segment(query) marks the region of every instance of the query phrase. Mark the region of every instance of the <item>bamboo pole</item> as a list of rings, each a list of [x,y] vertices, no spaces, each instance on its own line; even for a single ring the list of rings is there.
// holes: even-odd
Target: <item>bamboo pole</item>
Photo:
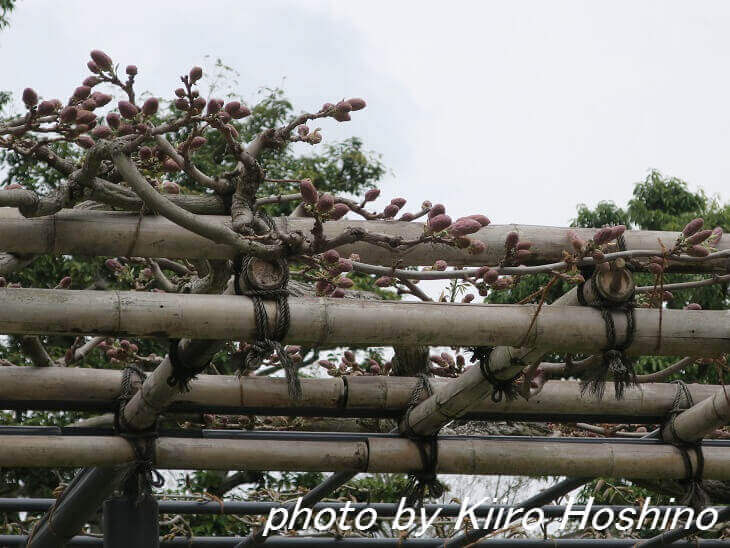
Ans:
[[[234,248],[213,243],[159,216],[144,216],[141,220],[137,213],[78,210],[63,210],[52,216],[25,219],[13,208],[0,208],[0,250],[26,254],[130,255],[146,257],[233,258]],[[523,225],[489,225],[470,237],[486,243],[486,251],[476,255],[442,244],[419,245],[398,256],[402,266],[430,265],[440,258],[455,266],[496,264],[503,258],[505,238],[510,231],[518,231],[521,240],[533,242],[531,255],[525,264],[541,264],[563,261],[563,250],[572,249],[567,231],[574,230],[581,238],[590,239],[596,228],[564,228]],[[399,236],[406,240],[419,238],[423,233],[424,224],[416,222],[343,220],[324,223],[324,237],[332,238],[350,227],[390,236]],[[679,232],[643,231],[627,231],[624,236],[628,250],[655,250],[660,253],[659,241],[671,248]],[[381,246],[358,242],[337,249],[343,254],[358,253],[363,262],[391,266],[395,255]],[[730,258],[711,261],[669,265],[672,271],[730,271]],[[275,219],[281,229],[309,233],[314,221],[308,218]],[[208,222],[230,223],[230,216],[203,216]],[[717,245],[719,251],[730,249],[730,241],[725,237]]]
[[[591,477],[618,477],[632,479],[682,479],[687,474],[680,450],[669,444],[619,443],[615,442],[583,443],[541,439],[537,441],[472,438],[447,438],[438,440],[438,473],[489,475],[501,474],[535,476],[553,475]],[[159,437],[156,442],[155,465],[163,469],[233,469],[291,471],[330,471],[406,473],[421,470],[422,460],[417,443],[404,438],[388,437],[335,438],[331,440],[273,439],[263,443],[257,439]],[[83,466],[111,466],[129,464],[134,460],[134,452],[129,442],[117,436],[0,435],[0,466],[37,468]],[[730,480],[730,447],[717,445],[704,445],[704,479]]]
[[[487,305],[346,300],[322,298],[289,298],[291,322],[285,342],[322,346],[329,345],[416,344],[469,346],[476,345],[521,345],[566,352],[590,352],[607,346],[604,322],[599,311],[585,307],[544,307],[535,320],[530,335],[526,335],[536,313],[536,305]],[[0,333],[19,334],[51,334],[127,336],[229,340],[256,340],[253,304],[249,298],[224,295],[197,295],[112,291],[83,291],[3,288],[0,292]],[[659,315],[657,310],[639,309],[636,313],[636,340],[627,352],[634,354],[714,356],[730,351],[730,310],[694,311],[664,310],[661,341],[658,337]],[[615,315],[616,331],[622,338],[626,328],[625,318]],[[273,302],[267,304],[271,321],[277,314]]]
[[[717,429],[730,423],[730,394],[724,386],[718,392],[672,418],[670,422],[662,428],[662,440],[677,443],[691,443],[700,440]]]
[[[229,375],[199,375],[188,392],[172,391],[169,410],[175,412],[207,411],[232,414],[393,417],[399,417],[405,412],[411,395],[419,382],[418,378],[386,376],[355,376],[315,379],[301,378],[302,400],[293,400],[289,397],[286,380],[281,378]],[[607,422],[613,419],[623,423],[628,416],[635,422],[657,422],[669,412],[677,392],[677,385],[669,383],[649,383],[627,388],[623,399],[618,401],[610,390],[601,400],[582,395],[578,381],[552,380],[546,384],[541,392],[528,400],[522,398],[496,403],[483,394],[465,417],[474,419],[497,418],[501,417],[525,420],[574,420],[580,417]],[[10,409],[69,410],[108,410],[114,408],[120,391],[121,371],[86,368],[47,368],[0,366],[0,408]],[[716,394],[723,400],[722,386],[691,384],[687,386],[695,402],[704,400]],[[431,380],[435,393],[439,394],[455,381],[437,378]],[[151,396],[146,392],[141,401]]]

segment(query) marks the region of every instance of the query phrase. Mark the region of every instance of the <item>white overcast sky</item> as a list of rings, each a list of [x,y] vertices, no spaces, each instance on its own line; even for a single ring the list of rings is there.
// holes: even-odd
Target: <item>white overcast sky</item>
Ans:
[[[10,28],[0,33],[1,88],[18,94],[29,85],[45,96],[66,98],[88,73],[85,66],[91,48],[103,49],[122,65],[139,65],[139,88],[170,98],[178,76],[210,56],[220,58],[240,72],[237,89],[250,102],[259,87],[283,85],[297,109],[308,110],[342,97],[363,96],[370,104],[347,124],[323,121],[325,139],[334,140],[353,135],[362,137],[369,149],[379,152],[392,172],[382,183],[383,195],[407,197],[413,210],[425,199],[446,204],[451,215],[485,213],[495,222],[564,225],[574,216],[576,203],[609,199],[623,205],[651,167],[686,180],[694,187],[730,200],[730,2],[643,2],[331,1],[153,1],[95,2],[68,0],[19,0]]]

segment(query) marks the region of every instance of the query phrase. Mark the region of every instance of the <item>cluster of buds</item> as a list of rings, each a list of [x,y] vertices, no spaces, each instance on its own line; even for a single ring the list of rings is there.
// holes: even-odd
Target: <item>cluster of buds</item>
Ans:
[[[695,218],[686,225],[678,238],[671,253],[679,253],[684,252],[691,256],[698,257],[705,257],[710,254],[714,247],[721,239],[723,232],[721,227],[717,227],[713,230],[703,229],[704,221],[702,218]]]
[[[502,264],[523,264],[531,254],[530,248],[532,247],[532,243],[528,241],[520,241],[519,233],[512,231],[506,235],[504,247],[505,249],[505,258]]]
[[[336,250],[332,249],[327,251],[319,256],[315,257],[316,262],[320,268],[319,274],[315,277],[315,288],[318,296],[327,296],[335,298],[341,298],[345,296],[345,290],[353,287],[354,283],[352,279],[341,275],[353,271],[353,261],[357,261],[360,258],[354,254],[347,258],[342,258]]]
[[[138,358],[137,354],[139,350],[138,346],[125,339],[118,341],[112,340],[102,341],[97,347],[102,351],[112,364],[118,364],[127,362]]]
[[[359,364],[353,351],[344,351],[344,353],[339,364],[336,364],[329,360],[319,360],[318,365],[326,369],[328,375],[335,377],[348,376],[348,375],[359,376],[368,375],[372,376],[381,375],[387,375],[392,367],[391,362],[386,362],[382,365],[376,360],[372,358],[368,358]]]
[[[8,282],[5,277],[0,276],[0,288],[21,288],[23,284],[17,283],[8,283]]]
[[[605,261],[605,252],[611,244],[623,235],[626,230],[625,225],[615,225],[617,226],[604,227],[595,232],[592,239],[587,241],[583,239],[573,230],[569,231],[568,234],[573,250],[577,258],[592,257],[595,263],[596,270],[600,272],[605,272],[610,270],[610,264]]]
[[[320,195],[311,180],[307,178],[300,181],[300,192],[307,211],[320,221],[333,220],[338,220],[345,216],[350,210],[346,204],[338,202],[336,203],[334,198],[331,194],[325,193]]]
[[[366,102],[360,98],[350,98],[352,99],[342,100],[335,104],[329,103],[325,103],[320,110],[320,113],[333,118],[340,122],[350,121],[351,119],[350,113],[356,111],[363,110],[366,106]]]
[[[464,371],[465,363],[465,359],[463,355],[459,353],[456,354],[455,358],[447,352],[443,352],[439,355],[432,355],[428,358],[436,365],[431,367],[430,366],[430,371],[434,376],[447,377],[457,377]]]
[[[476,255],[482,253],[486,250],[486,246],[482,241],[472,238],[468,238],[468,236],[477,232],[482,228],[490,224],[490,220],[486,216],[479,214],[475,214],[459,218],[454,222],[447,213],[444,204],[435,204],[429,209],[425,229],[425,233],[451,239],[458,249],[465,249],[471,254]]]
[[[301,346],[295,345],[287,345],[284,349],[290,359],[295,364],[302,363]],[[241,343],[239,350],[233,354],[234,359],[240,358],[251,346],[247,343]],[[277,353],[274,352],[265,359],[270,364],[276,364],[280,363],[280,359]],[[251,371],[247,371],[249,374]]]
[[[297,133],[297,137],[291,139],[294,141],[298,141],[308,143],[314,145],[321,143],[323,138],[322,139],[321,129],[317,128],[311,132],[310,129],[305,123],[296,127]]]

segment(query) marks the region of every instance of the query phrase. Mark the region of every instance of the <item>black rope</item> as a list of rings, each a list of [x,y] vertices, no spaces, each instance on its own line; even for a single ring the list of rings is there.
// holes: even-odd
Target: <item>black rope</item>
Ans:
[[[421,457],[421,470],[409,473],[407,483],[404,490],[407,505],[420,507],[426,497],[439,498],[443,495],[445,489],[443,485],[438,479],[436,468],[438,460],[438,432],[428,436],[422,436],[415,433],[410,426],[409,417],[411,410],[422,401],[424,394],[428,397],[434,394],[428,378],[425,374],[421,372],[418,376],[419,381],[411,395],[403,422],[407,426],[404,434],[407,438],[416,443]]]
[[[145,497],[151,496],[153,487],[158,488],[164,486],[164,477],[154,468],[155,442],[158,436],[156,421],[151,428],[140,431],[132,431],[128,429],[123,419],[124,408],[134,395],[132,383],[132,375],[135,374],[143,384],[147,376],[141,368],[130,364],[123,369],[118,405],[116,409],[114,422],[116,432],[130,443],[135,454],[135,465],[124,480],[126,489],[136,493],[138,506]]]
[[[633,294],[628,301],[621,303],[612,302],[603,298],[599,292],[595,274],[589,280],[578,285],[577,290],[577,298],[581,306],[592,306],[599,309],[605,324],[608,346],[602,350],[602,361],[597,365],[586,370],[581,379],[581,394],[589,393],[599,399],[603,397],[606,382],[609,376],[613,379],[616,400],[623,399],[625,387],[639,385],[633,362],[625,352],[634,341],[636,328],[634,310]],[[613,311],[620,311],[624,312],[627,322],[626,340],[621,344],[617,344],[615,323],[612,316]],[[598,304],[589,304],[584,297],[585,283],[590,283],[592,291],[598,300]]]
[[[509,379],[499,379],[491,370],[489,366],[489,359],[494,347],[479,346],[481,347],[471,347],[472,355],[470,361],[473,363],[478,360],[480,369],[486,380],[491,384],[493,389],[491,397],[493,402],[498,403],[504,400],[511,401],[517,399],[519,392],[518,385],[514,382],[523,374],[519,371],[515,376]]]
[[[201,367],[195,369],[187,367],[180,358],[179,351],[179,347],[180,339],[169,339],[168,356],[173,370],[167,380],[167,384],[172,387],[177,386],[181,392],[190,392],[190,381],[195,379],[198,373],[202,372],[208,365],[208,363]]]
[[[686,492],[680,503],[698,509],[708,506],[712,502],[704,487],[702,479],[704,467],[704,458],[702,450],[701,440],[691,442],[681,439],[676,430],[675,423],[676,417],[685,410],[693,406],[694,402],[688,387],[684,381],[678,380],[671,383],[678,385],[673,403],[668,413],[669,417],[664,426],[668,426],[671,433],[672,439],[668,441],[674,445],[680,451],[686,471],[685,479],[680,482],[685,486]],[[697,462],[697,467],[693,467],[690,452],[694,452]],[[681,407],[683,397],[687,403],[687,407]]]

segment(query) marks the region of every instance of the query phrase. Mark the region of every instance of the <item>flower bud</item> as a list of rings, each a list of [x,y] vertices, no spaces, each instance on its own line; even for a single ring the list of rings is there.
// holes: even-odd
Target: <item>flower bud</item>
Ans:
[[[457,237],[453,240],[455,244],[458,249],[466,249],[470,247],[472,243],[472,239],[465,237]]]
[[[305,203],[312,205],[316,204],[319,197],[316,189],[311,180],[307,178],[308,179],[303,179],[300,183],[300,192]]]
[[[346,101],[339,101],[335,106],[335,108],[337,112],[348,113],[353,110],[352,105]]]
[[[113,129],[116,130],[120,127],[121,123],[121,118],[119,114],[115,112],[109,112],[106,117],[107,124]],[[142,147],[145,148],[147,147]]]
[[[101,79],[96,76],[91,75],[93,76],[89,76],[81,83],[85,86],[90,87],[90,88],[95,86],[101,82]]]
[[[94,137],[102,139],[107,139],[112,136],[112,130],[107,126],[103,125],[95,128],[91,132]]]
[[[53,101],[49,100],[43,100],[38,106],[37,110],[39,115],[44,116],[52,114],[56,109],[56,105]]]
[[[723,234],[723,230],[722,228],[718,226],[713,229],[710,237],[707,242],[713,245],[718,244],[721,239]]]
[[[324,280],[318,280],[315,285],[315,288],[318,294],[323,294],[330,290],[331,286],[331,285],[328,281]]]
[[[338,220],[340,219],[349,212],[349,208],[346,204],[342,203],[336,203],[333,209],[330,213],[330,218],[334,220]]]
[[[233,125],[227,123],[224,127],[231,136],[232,138],[236,140],[240,137],[238,132]]]
[[[60,117],[61,121],[65,123],[69,123],[73,122],[76,118],[77,112],[77,108],[72,106],[68,106],[63,108],[60,113]]]
[[[358,111],[364,109],[366,106],[366,101],[360,98],[351,98],[346,101],[351,107],[351,111]]]
[[[478,222],[482,227],[490,224],[490,220],[485,216],[480,214],[473,214],[475,215],[470,215],[466,217],[474,220]]]
[[[93,139],[87,135],[80,135],[76,140],[77,144],[86,149],[89,149],[93,147],[95,143]]]
[[[96,116],[93,112],[86,110],[77,110],[76,121],[77,124],[89,124],[92,122],[96,121]]]
[[[66,289],[70,287],[72,282],[72,278],[68,276],[66,276],[61,279],[57,285],[58,288],[61,288]]]
[[[171,158],[167,158],[162,162],[162,166],[165,171],[170,172],[176,172],[180,170],[180,168],[176,162]]]
[[[352,279],[345,277],[338,279],[337,284],[338,286],[344,289],[348,289],[353,287],[354,283]]]
[[[331,264],[336,263],[339,261],[340,257],[339,253],[335,250],[334,249],[330,249],[323,253],[323,258],[326,262]]]
[[[519,263],[523,262],[529,257],[531,253],[529,250],[525,249],[518,249],[515,255],[515,260]]]
[[[330,103],[324,103],[320,111],[321,112],[327,111],[334,108],[335,106],[334,104]]]
[[[473,301],[475,297],[473,294],[469,293],[470,294],[466,294],[462,299],[462,303],[469,303]]]
[[[469,254],[476,255],[480,254],[486,251],[486,247],[487,247],[485,243],[479,240],[472,240],[467,250]]]
[[[345,295],[345,290],[341,288],[337,288],[333,290],[329,296],[332,298],[343,298]]]
[[[222,100],[216,99],[209,99],[207,106],[207,114],[214,114],[218,113],[221,109],[223,104]]]
[[[178,110],[187,111],[189,107],[189,102],[185,99],[179,98],[174,101],[174,105]]]
[[[350,112],[336,111],[335,112],[332,116],[336,121],[341,122],[350,121],[351,119]]]
[[[710,254],[709,249],[700,245],[694,245],[687,250],[687,254],[691,256],[698,257],[705,257]]]
[[[400,221],[407,222],[413,221],[415,217],[414,214],[410,213],[407,212],[402,215],[401,216],[398,220]]]
[[[72,100],[77,101],[81,101],[85,99],[90,96],[91,91],[91,87],[83,85],[76,88],[73,93]]]
[[[626,229],[626,225],[617,225],[613,227],[611,227],[612,233],[612,238],[610,239],[616,239],[625,233]]]
[[[379,196],[380,194],[380,190],[376,188],[375,188],[367,190],[364,196],[364,201],[369,202],[376,200]]]
[[[197,81],[201,78],[202,78],[203,73],[202,68],[198,66],[194,66],[190,71],[189,74],[189,78],[191,83],[195,83]]]
[[[27,108],[31,108],[35,106],[38,102],[38,96],[35,90],[31,88],[25,88],[22,94],[22,98],[23,102]]]
[[[151,160],[152,156],[152,151],[149,147],[145,146],[144,146],[139,149],[139,155],[140,159],[146,162],[147,161]]]
[[[118,108],[120,113],[124,118],[128,119],[132,119],[138,114],[139,110],[135,105],[128,101],[123,100],[118,102]]]
[[[393,283],[393,278],[388,276],[382,276],[375,281],[375,285],[382,288],[391,286]]]
[[[100,70],[97,64],[93,61],[89,61],[88,63],[87,61],[87,66],[90,71],[94,73],[98,73],[101,71]]]
[[[344,258],[340,258],[337,262],[339,272],[351,272],[354,268],[352,260]]]
[[[102,69],[106,69],[108,70],[112,68],[113,61],[107,54],[100,50],[94,50],[90,51],[90,55],[95,64]]]
[[[318,365],[327,369],[331,369],[335,368],[335,365],[331,362],[327,360],[318,360]]]
[[[125,73],[129,76],[136,76],[138,73],[138,69],[136,65],[127,65],[125,69]]]
[[[498,271],[494,269],[488,268],[486,272],[483,275],[483,279],[485,283],[489,284],[493,284],[499,279],[499,275]]]
[[[606,243],[612,239],[613,233],[612,229],[608,227],[605,227],[600,229],[594,234],[593,238],[594,244],[598,246],[602,245]]]
[[[436,216],[429,219],[428,224],[429,229],[433,232],[440,232],[448,228],[451,224],[451,218],[445,214],[441,214]]]
[[[398,212],[399,210],[398,206],[397,206],[393,204],[389,204],[384,208],[383,213],[383,217],[387,219],[393,218]]]
[[[496,280],[492,285],[493,289],[500,290],[506,289],[510,287],[512,283],[512,277],[506,276]]]
[[[196,97],[193,101],[193,107],[198,110],[202,112],[206,105],[206,100],[201,97]]]
[[[370,374],[375,375],[380,375],[381,371],[381,369],[379,365],[378,364],[374,364],[370,366],[369,370]]]
[[[307,136],[309,133],[309,127],[303,124],[298,126],[297,126],[296,130],[297,130],[298,135],[302,137]]]
[[[158,99],[154,97],[149,97],[144,103],[142,107],[142,112],[144,116],[151,116],[157,113],[159,107],[159,103]]]
[[[649,263],[647,266],[647,270],[653,274],[657,275],[661,274],[664,270],[663,266],[659,264],[655,263]],[[600,264],[604,264],[606,263],[602,263]]]
[[[241,108],[241,103],[238,101],[232,101],[226,104],[225,105],[224,110],[227,112],[232,115],[234,111],[235,111]]]
[[[704,221],[702,218],[695,218],[686,225],[681,233],[686,237],[688,237],[694,234],[698,231],[703,227]]]
[[[683,308],[686,310],[702,310],[702,306],[700,304],[696,303],[689,303]]]
[[[401,209],[406,203],[406,199],[399,197],[397,198],[393,198],[390,203],[393,205],[397,206],[398,209]]]
[[[448,266],[447,262],[443,260],[437,260],[434,264],[432,268],[437,271],[445,271]]]
[[[240,108],[230,113],[231,116],[235,119],[241,119],[246,117],[250,115],[251,113],[250,109],[244,105],[243,104]]]
[[[168,180],[162,182],[161,188],[162,192],[169,194],[180,194],[180,186],[176,183]]]
[[[518,232],[512,231],[506,236],[505,243],[505,249],[514,249],[518,243],[519,239]]]
[[[217,115],[220,120],[225,123],[229,122],[231,120],[231,116],[226,112],[224,111],[220,111]]]
[[[686,241],[687,244],[690,245],[700,244],[709,238],[712,234],[712,230],[700,230],[687,238]]]
[[[334,205],[334,199],[331,194],[323,194],[319,199],[316,206],[318,211],[322,213],[326,213],[333,209]]]
[[[97,107],[96,103],[92,97],[90,97],[78,104],[78,107],[83,110],[94,111]]]
[[[437,216],[445,213],[445,206],[442,204],[434,204],[430,209],[428,213],[428,219],[430,219]]]
[[[461,218],[454,222],[449,229],[449,232],[456,237],[461,236],[465,236],[476,232],[480,229],[482,225],[473,219],[467,218]]]
[[[113,98],[111,95],[100,92],[96,92],[90,97],[94,102],[95,106],[98,108],[102,107],[109,103]]]
[[[105,261],[105,266],[108,270],[113,271],[120,271],[124,269],[124,266],[115,258],[110,258]]]

